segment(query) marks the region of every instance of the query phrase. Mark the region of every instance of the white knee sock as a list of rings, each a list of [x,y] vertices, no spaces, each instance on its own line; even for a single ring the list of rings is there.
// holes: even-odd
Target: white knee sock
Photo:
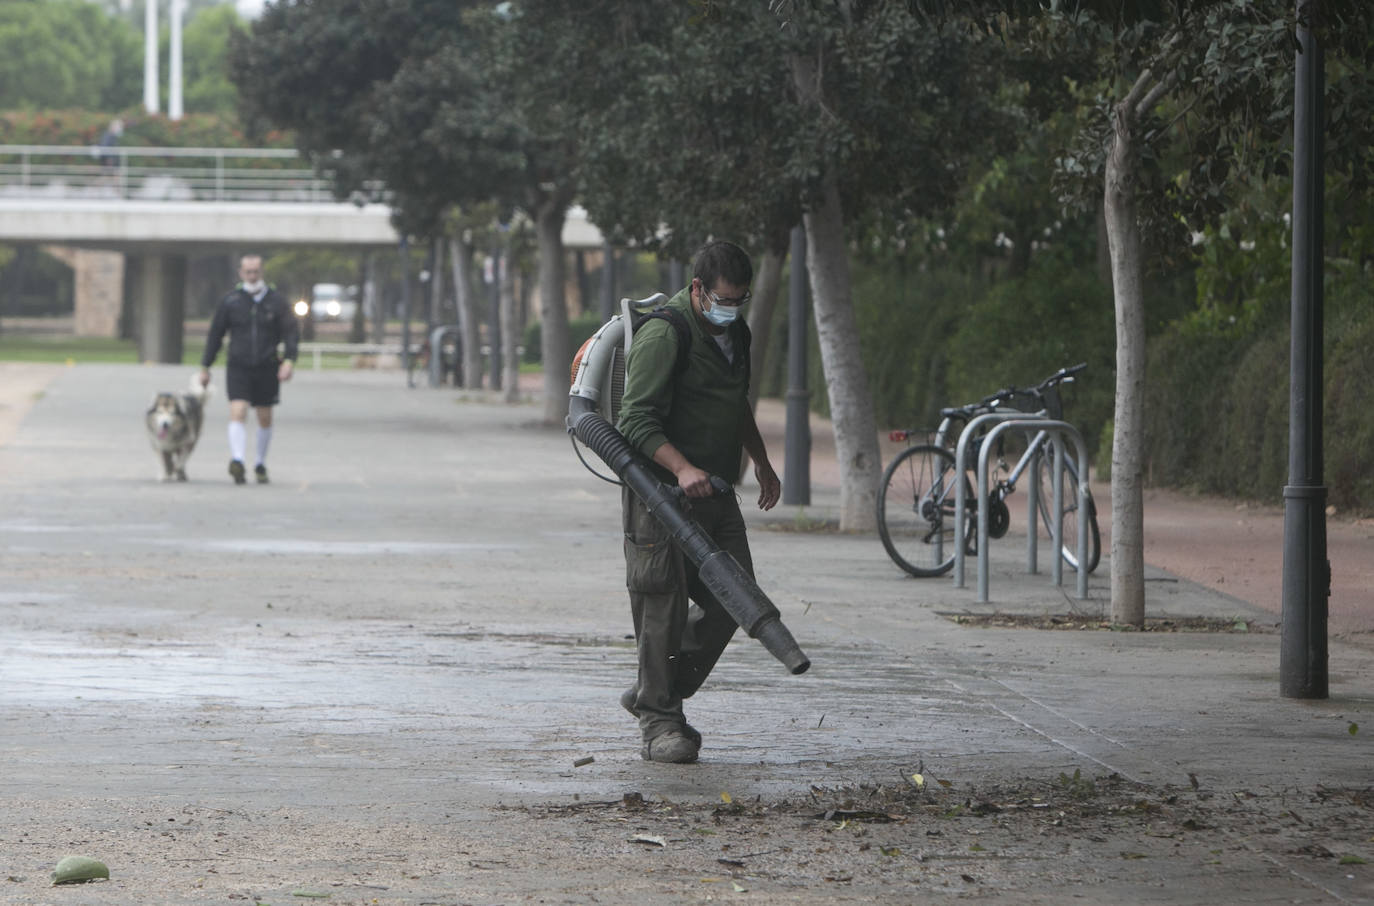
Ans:
[[[264,465],[266,456],[270,443],[273,429],[270,427],[263,427],[259,426],[256,433],[257,465]]]
[[[245,457],[246,443],[246,428],[243,422],[231,420],[228,425],[228,438],[232,460],[243,461]]]

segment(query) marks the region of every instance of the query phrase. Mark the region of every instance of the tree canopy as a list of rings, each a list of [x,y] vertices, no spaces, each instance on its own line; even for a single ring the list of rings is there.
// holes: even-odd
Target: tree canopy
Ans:
[[[482,4],[429,0],[351,0],[331,6],[286,2],[270,5],[250,32],[232,41],[231,57],[243,114],[250,131],[276,125],[292,129],[299,147],[320,166],[334,172],[339,195],[370,191],[377,180],[383,183],[396,204],[402,229],[417,235],[437,234],[445,211],[453,205],[503,198],[509,204],[525,165],[519,127],[497,102],[491,81],[491,57],[472,19],[490,11]]]
[[[85,0],[11,0],[0,5],[0,109],[23,110],[81,108],[114,112],[134,104],[141,97],[142,39],[128,22]]]

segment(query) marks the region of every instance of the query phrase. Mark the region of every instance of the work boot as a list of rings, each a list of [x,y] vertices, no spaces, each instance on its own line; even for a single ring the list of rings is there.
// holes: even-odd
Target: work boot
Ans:
[[[642,760],[664,763],[687,764],[697,762],[700,745],[679,731],[671,730],[644,742],[641,752]]]
[[[620,704],[625,710],[637,719],[641,716],[635,706],[638,691],[637,687],[630,687],[620,697]],[[702,740],[700,732],[685,722],[681,726],[681,733],[690,740],[699,748]]]
[[[255,474],[257,483],[261,484],[265,484],[269,483],[268,473],[264,464],[259,464],[255,466]]]
[[[229,464],[228,471],[235,483],[240,485],[246,483],[245,470],[243,462],[239,460],[232,460]]]

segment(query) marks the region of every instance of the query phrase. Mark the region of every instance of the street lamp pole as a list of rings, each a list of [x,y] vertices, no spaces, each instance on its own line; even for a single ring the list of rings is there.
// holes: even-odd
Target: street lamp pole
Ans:
[[[1282,697],[1320,699],[1328,698],[1328,602],[1330,591],[1330,566],[1327,554],[1325,507],[1327,489],[1323,483],[1322,409],[1323,392],[1323,207],[1324,203],[1323,170],[1323,50],[1320,38],[1320,1],[1298,0],[1293,170],[1289,462],[1289,484],[1283,488],[1284,522],[1280,680]]]
[[[185,0],[169,0],[170,32],[169,65],[169,96],[168,115],[171,120],[180,120],[183,116],[183,75],[182,30]]]
[[[146,112],[156,114],[159,110],[158,32],[157,15],[157,0],[145,0],[145,39],[144,82],[144,104]]]

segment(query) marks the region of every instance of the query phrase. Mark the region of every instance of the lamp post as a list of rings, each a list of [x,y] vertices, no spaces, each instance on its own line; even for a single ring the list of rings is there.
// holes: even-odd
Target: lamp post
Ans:
[[[807,303],[806,238],[804,226],[797,226],[792,229],[789,268],[788,353],[788,386],[786,396],[785,450],[783,504],[810,505],[810,465],[811,437],[809,425],[809,407],[810,393],[807,387]]]
[[[144,76],[144,104],[146,112],[156,114],[159,110],[158,32],[157,15],[157,0],[145,0],[145,45]]]
[[[168,115],[171,120],[180,120],[183,116],[183,75],[182,30],[185,0],[169,0],[170,32],[169,65],[169,96]]]
[[[1323,204],[1323,94],[1324,80],[1319,1],[1297,0],[1298,16],[1294,111],[1289,453],[1289,483],[1283,488],[1284,516],[1280,687],[1283,697],[1315,699],[1328,698],[1328,600],[1330,592],[1330,566],[1327,554],[1325,507],[1327,489],[1323,483],[1322,407],[1323,391]]]

